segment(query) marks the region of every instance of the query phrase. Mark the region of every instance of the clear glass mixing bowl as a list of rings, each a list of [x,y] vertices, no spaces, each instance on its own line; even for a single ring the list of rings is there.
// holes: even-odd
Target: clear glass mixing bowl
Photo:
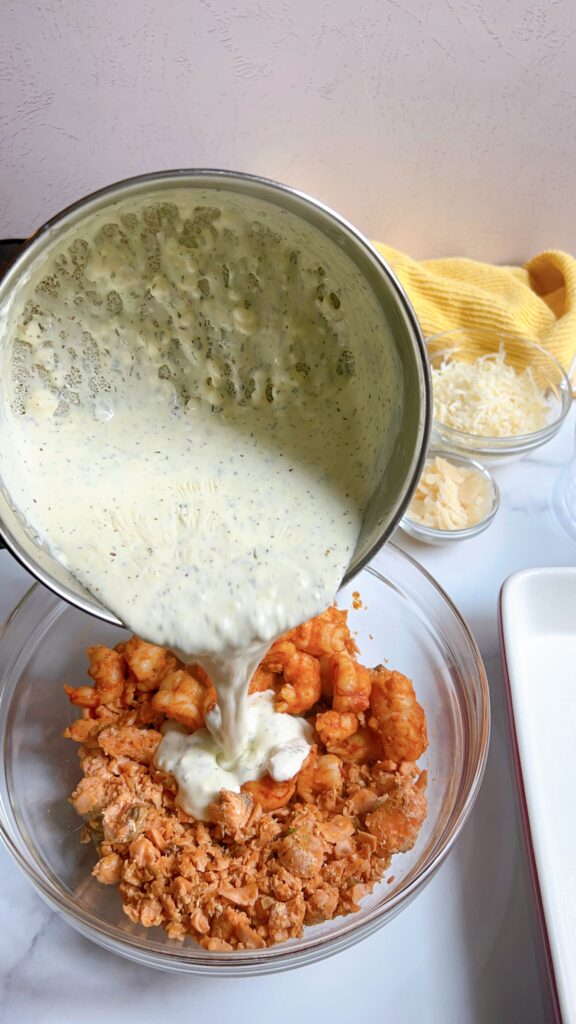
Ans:
[[[137,927],[124,915],[115,888],[101,886],[91,875],[96,850],[80,843],[81,822],[66,799],[79,777],[76,744],[62,738],[62,730],[75,717],[62,687],[64,683],[79,684],[86,676],[85,646],[96,643],[116,644],[125,633],[68,605],[39,584],[31,589],[7,621],[0,635],[0,835],[39,893],[79,932],[110,950],[145,965],[175,971],[221,975],[245,975],[275,972],[303,965],[339,952],[383,926],[411,901],[435,873],[455,841],[475,801],[484,771],[489,739],[489,695],[484,669],[476,644],[460,614],[436,583],[417,563],[389,544],[371,567],[365,569],[338,595],[339,606],[351,608],[350,623],[357,636],[363,662],[372,665],[385,661],[411,677],[427,715],[430,748],[421,763],[429,770],[429,813],[413,851],[394,858],[390,872],[392,884],[381,883],[357,913],[306,929],[303,938],[262,950],[221,953],[206,951],[189,939],[182,943],[168,939],[162,929]],[[354,591],[359,591],[362,607],[352,608]]]

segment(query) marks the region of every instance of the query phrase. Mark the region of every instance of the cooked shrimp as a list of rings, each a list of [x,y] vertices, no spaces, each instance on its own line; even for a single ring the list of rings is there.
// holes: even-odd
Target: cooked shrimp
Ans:
[[[315,728],[324,746],[329,747],[331,743],[336,743],[346,739],[351,736],[357,731],[359,724],[357,717],[350,712],[339,712],[330,710],[317,715],[315,721]]]
[[[126,662],[121,654],[102,645],[88,648],[89,665],[88,673],[94,681],[94,687],[86,686],[75,688],[68,686],[64,687],[72,704],[85,708],[96,708],[104,704],[108,705],[118,703],[123,696],[126,679]]]
[[[285,712],[296,715],[300,715],[314,706],[321,697],[320,667],[317,661],[308,655],[298,652],[294,660],[284,671],[285,684],[279,690],[276,702],[276,709],[281,712]]]
[[[100,703],[105,704],[113,703],[122,697],[126,675],[126,662],[121,654],[104,646],[100,645],[88,648],[89,665],[88,673],[94,680]]]
[[[297,650],[294,643],[285,638],[274,643],[259,667],[266,672],[281,674],[284,681],[277,694],[276,707],[278,711],[299,715],[308,710],[320,699],[321,693],[320,666],[316,658]]]
[[[353,660],[347,653],[329,655],[322,659],[322,669],[323,691],[331,693],[333,697],[333,709],[338,712],[352,712],[356,714],[365,710],[370,705],[370,695],[372,683],[372,672]]]
[[[63,736],[81,744],[97,743],[97,732],[101,726],[101,722],[92,718],[80,718],[75,721],[63,731]],[[92,691],[91,687],[85,688]]]
[[[282,674],[285,668],[294,657],[296,653],[296,649],[295,644],[291,641],[283,638],[274,642],[269,649],[259,666],[259,670],[278,675]]]
[[[100,702],[98,693],[94,687],[90,686],[72,687],[64,683],[64,689],[71,703],[75,706],[83,708],[96,708]]]
[[[424,710],[417,700],[411,681],[400,673],[380,666],[372,674],[372,689],[370,697],[371,716],[369,720],[370,727],[377,732],[381,742],[383,758],[398,763],[402,761],[416,761],[427,748],[427,734]]]
[[[146,642],[135,636],[124,644],[120,645],[128,666],[135,676],[137,681],[137,689],[144,692],[156,689],[160,681],[168,672],[178,668],[181,664],[173,654],[164,648]]]
[[[168,717],[180,722],[192,731],[204,726],[206,713],[214,700],[214,694],[193,675],[185,669],[179,669],[169,673],[161,681],[159,690],[154,695],[151,702],[151,706],[156,712],[164,714]]]
[[[296,789],[296,777],[290,780],[277,782],[267,775],[261,779],[246,783],[241,787],[243,792],[249,793],[253,800],[261,806],[264,811],[276,810],[288,803]]]
[[[378,760],[381,755],[377,736],[366,726],[359,726],[357,730],[347,738],[337,741],[330,742],[326,744],[328,750],[335,754],[347,763],[363,764]]]
[[[299,773],[297,779],[297,794],[307,803],[314,803],[316,796],[322,793],[331,791],[337,794],[342,790],[343,784],[342,763],[338,757],[332,754],[327,754],[319,757],[312,751]]]
[[[252,678],[248,691],[250,695],[259,692],[263,692],[269,690],[277,691],[278,687],[278,674],[259,667]]]
[[[424,791],[426,784],[426,773],[422,772],[415,785],[408,777],[397,776],[396,784],[382,800],[378,807],[366,816],[366,829],[378,839],[383,854],[387,856],[400,852],[405,852],[412,848],[417,838],[421,826],[426,816],[427,804]]]
[[[331,605],[326,611],[302,624],[295,629],[286,634],[286,638],[293,642],[297,649],[317,657],[327,653],[346,652],[353,654],[357,652],[357,647],[351,636],[347,623],[347,612],[339,609]]]

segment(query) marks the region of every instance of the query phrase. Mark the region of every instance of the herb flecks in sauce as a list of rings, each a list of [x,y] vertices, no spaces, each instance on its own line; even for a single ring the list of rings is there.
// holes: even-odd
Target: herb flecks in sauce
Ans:
[[[229,750],[240,750],[245,712],[238,701],[265,646],[287,629],[318,613],[330,603],[352,557],[366,505],[387,460],[383,437],[392,451],[397,429],[398,364],[384,336],[376,300],[348,257],[298,218],[224,192],[173,189],[168,202],[124,200],[95,215],[58,242],[16,296],[9,316],[2,317],[5,394],[0,414],[1,437],[0,468],[4,485],[28,524],[80,582],[140,636],[210,663],[215,683],[237,695],[220,701]]]

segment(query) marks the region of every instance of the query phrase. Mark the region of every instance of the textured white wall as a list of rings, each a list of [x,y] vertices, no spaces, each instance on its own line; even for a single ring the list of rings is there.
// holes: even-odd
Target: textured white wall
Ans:
[[[5,0],[0,5],[0,237],[23,235],[68,202],[111,181],[148,170],[181,166],[216,166],[246,170],[274,177],[319,196],[372,235],[421,257],[455,253],[502,262],[525,258],[543,246],[576,249],[576,4],[569,0],[248,0]]]

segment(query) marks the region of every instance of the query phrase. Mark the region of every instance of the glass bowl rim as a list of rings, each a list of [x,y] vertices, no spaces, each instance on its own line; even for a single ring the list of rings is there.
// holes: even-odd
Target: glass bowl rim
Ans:
[[[454,530],[444,530],[419,523],[411,518],[407,509],[399,525],[408,535],[418,539],[433,539],[439,541],[457,541],[467,539],[482,533],[493,521],[500,507],[500,490],[496,481],[490,470],[477,460],[458,452],[454,452],[435,446],[430,446],[426,454],[425,465],[430,457],[442,457],[464,465],[474,467],[490,483],[492,491],[492,499],[490,509],[485,517],[472,526]]]
[[[158,968],[189,973],[222,975],[261,974],[297,967],[333,954],[360,940],[383,925],[388,914],[392,916],[404,908],[434,875],[452,849],[468,818],[476,800],[484,774],[488,755],[491,726],[489,686],[481,655],[474,637],[464,617],[442,587],[421,564],[393,543],[388,543],[394,555],[409,563],[437,592],[455,618],[464,636],[472,658],[476,692],[480,699],[477,712],[478,732],[476,740],[477,758],[464,775],[469,775],[465,796],[454,820],[446,824],[443,846],[435,851],[430,860],[417,875],[404,885],[386,902],[367,911],[361,922],[352,914],[344,917],[337,933],[309,939],[299,938],[296,946],[280,943],[264,949],[211,953],[209,958],[195,959],[196,952],[167,949],[162,951],[149,949],[136,937],[118,937],[113,928],[94,920],[90,913],[78,906],[77,902],[52,883],[21,851],[10,833],[10,826],[0,799],[0,839],[40,896],[85,937],[134,961]],[[46,591],[48,597],[65,607],[69,604],[36,581],[27,591],[0,627],[0,645],[14,620],[21,614],[36,591]],[[379,571],[368,564],[364,570],[384,583],[395,585]]]
[[[457,338],[467,335],[488,335],[495,336],[505,342],[521,342],[539,353],[559,372],[559,388],[561,403],[559,414],[552,422],[536,431],[523,434],[496,436],[469,433],[447,425],[433,417],[432,426],[432,434],[441,434],[461,447],[465,447],[466,440],[471,442],[470,449],[479,454],[491,455],[518,448],[535,446],[538,442],[542,443],[555,435],[569,413],[573,399],[572,386],[568,375],[558,360],[544,347],[526,336],[484,327],[458,328],[424,336],[424,340],[430,360],[429,343],[444,339]],[[433,400],[433,381],[432,383],[432,402]]]

